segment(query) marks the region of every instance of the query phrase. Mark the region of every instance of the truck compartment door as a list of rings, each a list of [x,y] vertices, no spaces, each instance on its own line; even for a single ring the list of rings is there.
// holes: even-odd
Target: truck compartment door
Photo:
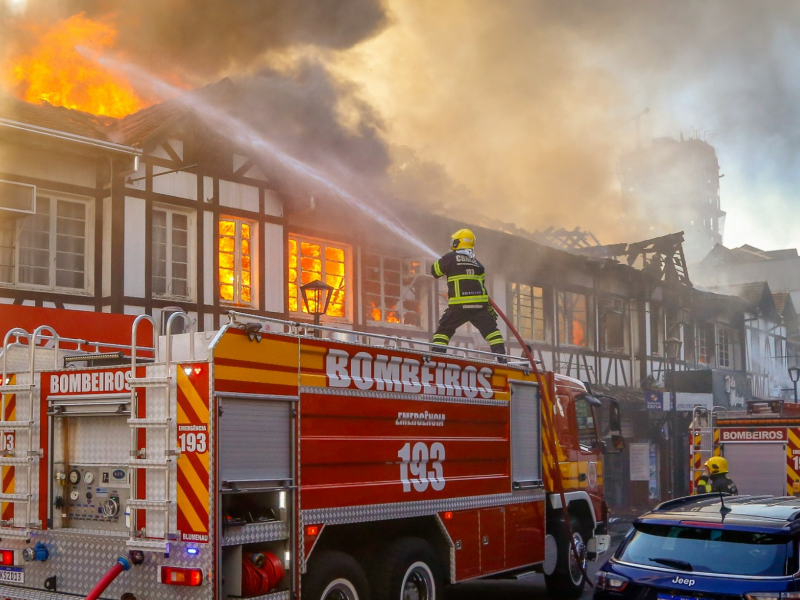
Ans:
[[[541,405],[538,385],[521,382],[511,382],[511,468],[513,489],[523,489],[541,485],[542,478],[540,416]]]
[[[729,443],[723,444],[723,454],[729,463],[731,477],[736,484],[740,494],[745,495],[760,495],[771,494],[777,496],[786,496],[786,483],[787,479],[786,470],[786,449],[783,443]]]

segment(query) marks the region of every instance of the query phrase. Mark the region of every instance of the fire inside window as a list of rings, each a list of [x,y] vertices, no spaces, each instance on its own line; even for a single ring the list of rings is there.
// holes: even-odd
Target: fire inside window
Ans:
[[[14,283],[74,290],[83,290],[87,289],[86,264],[86,253],[88,249],[89,216],[90,208],[85,202],[38,196],[35,214],[9,219],[3,218],[0,227],[0,283]]]
[[[708,325],[704,324],[698,324],[696,330],[696,359],[698,363],[709,364],[709,346]]]
[[[189,298],[189,264],[188,233],[189,215],[169,210],[154,209],[152,221],[152,245],[153,249],[152,268],[152,290],[154,295],[182,298]]]
[[[543,289],[539,287],[511,282],[510,289],[511,314],[514,324],[524,339],[543,341],[545,337]]]
[[[557,292],[558,326],[558,339],[560,344],[588,347],[588,318],[587,299],[586,295],[569,292]]]
[[[293,236],[289,241],[289,312],[308,312],[308,308],[303,304],[298,287],[316,280],[322,280],[333,288],[326,315],[332,317],[343,318],[347,316],[346,293],[346,279],[347,275],[346,252],[344,248],[332,245],[326,242],[311,240]]]
[[[364,268],[364,286],[366,294],[366,305],[367,317],[369,321],[420,327],[422,323],[421,312],[422,306],[421,299],[422,289],[418,284],[421,266],[419,260],[409,260],[371,254],[364,254],[363,260]]]
[[[219,222],[219,292],[221,301],[243,305],[252,305],[252,235],[253,227],[251,223],[237,219],[221,218]]]

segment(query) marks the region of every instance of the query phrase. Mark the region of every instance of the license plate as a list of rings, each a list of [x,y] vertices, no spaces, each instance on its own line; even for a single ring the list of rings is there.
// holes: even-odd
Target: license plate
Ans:
[[[0,582],[7,583],[24,583],[24,571],[22,568],[8,567],[0,567]]]
[[[675,595],[658,593],[657,596],[657,600],[698,600],[697,598],[689,596],[681,595]]]

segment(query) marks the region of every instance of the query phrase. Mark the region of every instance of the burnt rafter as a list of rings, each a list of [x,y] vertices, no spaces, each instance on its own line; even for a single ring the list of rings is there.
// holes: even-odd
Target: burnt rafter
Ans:
[[[556,230],[552,226],[543,231],[537,231],[535,234],[541,243],[564,250],[579,250],[596,247],[600,247],[600,243],[591,231],[584,231],[577,227],[570,231],[562,228]]]
[[[641,261],[641,270],[659,280],[677,283],[689,287],[693,287],[688,275],[682,244],[684,239],[683,231],[631,244],[628,245],[627,262],[629,266],[633,266],[637,261]]]

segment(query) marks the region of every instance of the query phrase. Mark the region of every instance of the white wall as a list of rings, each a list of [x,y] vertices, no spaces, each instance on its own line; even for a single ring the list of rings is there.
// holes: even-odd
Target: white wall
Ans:
[[[284,283],[285,279],[284,266],[284,250],[283,225],[264,223],[264,244],[265,276],[264,287],[265,311],[284,312]]]
[[[146,224],[145,215],[145,200],[136,198],[125,197],[125,206],[124,263],[124,295],[130,297],[145,298],[145,271],[144,256]]]

